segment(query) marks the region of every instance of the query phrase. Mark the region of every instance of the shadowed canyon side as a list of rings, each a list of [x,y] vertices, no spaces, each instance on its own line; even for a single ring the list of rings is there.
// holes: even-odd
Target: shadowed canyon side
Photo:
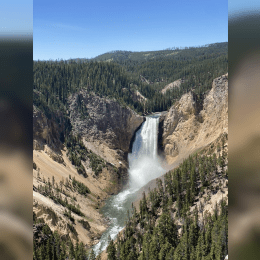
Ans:
[[[73,128],[75,132],[83,137],[87,138],[90,142],[94,142],[98,140],[103,143],[109,148],[115,150],[122,150],[126,155],[129,151],[130,141],[136,130],[145,119],[129,108],[127,107],[122,107],[117,101],[106,98],[101,98],[93,94],[89,94],[88,91],[82,90],[70,96],[68,100],[70,117]],[[81,109],[79,109],[84,105],[84,117]]]
[[[99,212],[104,200],[110,195],[117,193],[128,180],[127,171],[128,163],[126,159],[131,140],[136,131],[145,119],[128,108],[120,106],[117,102],[106,98],[101,98],[93,94],[89,95],[81,91],[70,96],[68,101],[69,107],[65,116],[60,112],[54,115],[49,116],[34,105],[33,112],[34,148],[33,155],[34,167],[33,190],[34,196],[33,211],[39,223],[34,228],[34,233],[40,243],[44,241],[44,237],[40,236],[42,225],[40,220],[48,224],[52,231],[58,231],[65,240],[69,237],[74,240],[78,239],[89,247],[96,243],[107,227],[107,222]],[[75,137],[65,137],[69,127]],[[81,113],[84,105],[85,112]],[[77,160],[82,161],[80,166]]]

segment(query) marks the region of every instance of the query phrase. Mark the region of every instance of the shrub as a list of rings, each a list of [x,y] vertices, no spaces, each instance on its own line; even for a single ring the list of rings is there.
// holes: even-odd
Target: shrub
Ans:
[[[81,223],[83,227],[87,230],[90,230],[90,226],[89,222],[83,219],[79,220],[79,223]]]

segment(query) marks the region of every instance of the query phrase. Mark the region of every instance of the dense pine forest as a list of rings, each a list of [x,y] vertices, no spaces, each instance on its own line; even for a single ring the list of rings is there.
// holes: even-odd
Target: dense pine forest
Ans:
[[[85,89],[90,92],[93,92],[102,97],[114,98],[120,103],[129,107],[142,114],[153,112],[165,111],[178,99],[185,93],[192,90],[202,98],[206,91],[210,89],[213,79],[226,73],[228,64],[227,51],[227,43],[217,43],[206,47],[179,49],[164,51],[144,53],[132,53],[125,56],[120,52],[113,52],[110,61],[105,60],[101,57],[90,60],[46,61],[34,61],[34,103],[46,111],[48,115],[57,109],[65,112],[66,106],[66,100],[69,95],[81,89]],[[165,95],[159,91],[166,85],[180,78],[185,81],[180,87],[169,90]],[[134,99],[134,93],[138,90],[147,100],[147,102],[140,102]]]

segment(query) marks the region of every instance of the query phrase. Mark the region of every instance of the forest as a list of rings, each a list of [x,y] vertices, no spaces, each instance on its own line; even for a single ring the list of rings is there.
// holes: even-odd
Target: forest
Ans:
[[[213,79],[226,73],[228,69],[227,43],[219,43],[199,48],[189,48],[181,50],[176,50],[168,54],[163,51],[159,51],[155,54],[151,53],[144,59],[141,54],[135,53],[131,56],[138,56],[139,59],[129,57],[125,58],[118,58],[118,52],[112,53],[113,61],[102,61],[102,58],[89,60],[47,61],[34,61],[34,103],[46,111],[48,115],[57,109],[63,111],[66,109],[66,100],[69,95],[81,89],[85,89],[102,97],[114,98],[121,104],[128,106],[141,114],[145,114],[153,112],[166,111],[178,99],[185,93],[189,91],[194,91],[202,99],[204,94],[211,88]],[[166,85],[178,79],[184,79],[184,83],[180,87],[169,90],[165,95],[159,91]],[[140,102],[134,99],[133,95],[137,90],[145,97],[147,98],[147,102]]]

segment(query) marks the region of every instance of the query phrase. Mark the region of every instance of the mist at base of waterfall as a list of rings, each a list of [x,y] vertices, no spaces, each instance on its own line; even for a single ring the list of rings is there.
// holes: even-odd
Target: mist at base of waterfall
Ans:
[[[138,160],[132,163],[132,164],[129,169],[129,188],[133,190],[137,190],[144,186],[145,185],[150,181],[161,176],[161,175],[165,173],[165,169],[162,168],[162,162],[160,158],[159,157],[155,158],[151,158],[146,155],[142,155],[144,156],[140,156]]]
[[[141,128],[137,131],[133,146],[132,153],[128,154],[129,170],[128,169],[129,177],[129,183],[123,191],[116,195],[111,197],[107,200],[105,205],[101,210],[102,214],[110,219],[111,223],[108,228],[103,234],[98,244],[93,247],[96,254],[97,254],[105,250],[108,244],[108,238],[115,239],[118,233],[124,228],[128,213],[127,210],[131,214],[132,203],[136,200],[136,192],[147,183],[152,180],[159,177],[167,171],[162,166],[162,160],[157,153],[158,131],[159,118],[158,117],[147,117]]]

